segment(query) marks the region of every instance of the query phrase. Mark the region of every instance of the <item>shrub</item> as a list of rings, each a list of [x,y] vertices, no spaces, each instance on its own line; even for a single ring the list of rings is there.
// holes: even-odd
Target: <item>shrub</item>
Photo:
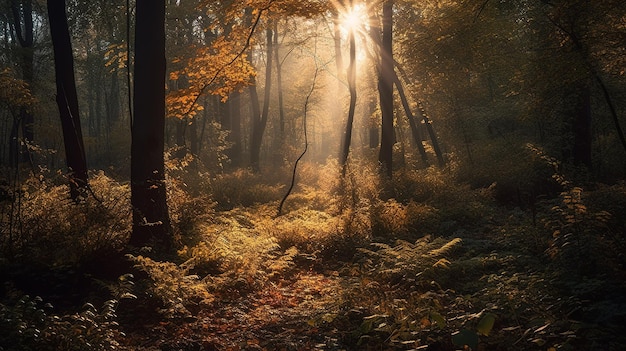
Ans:
[[[220,174],[211,179],[209,187],[209,191],[217,205],[217,209],[224,210],[228,210],[240,206],[251,206],[256,204],[279,200],[282,195],[281,191],[282,185],[267,184],[264,179],[263,175],[254,173],[248,170],[240,169],[228,174]]]
[[[31,178],[22,186],[22,194],[15,204],[19,210],[13,212],[15,225],[12,233],[3,232],[1,240],[4,241],[4,246],[20,259],[51,266],[60,265],[73,265],[99,252],[115,251],[123,247],[130,232],[131,222],[128,186],[120,184],[107,176],[102,172],[91,174],[90,186],[92,193],[83,201],[77,204],[68,198],[69,190],[67,185],[49,186],[46,182]]]
[[[370,222],[367,215],[367,207],[355,211],[347,210],[340,214],[331,214],[326,212],[309,209],[295,210],[271,221],[266,222],[263,230],[275,237],[281,248],[285,249],[294,246],[303,254],[312,255],[318,258],[331,258],[349,260],[356,251],[357,247],[361,246],[369,240],[371,236]]]
[[[110,300],[105,302],[100,310],[88,303],[83,306],[81,312],[67,315],[55,315],[51,313],[53,308],[49,303],[44,304],[42,298],[25,295],[13,305],[9,306],[0,303],[0,349],[5,350],[25,351],[30,350],[65,350],[69,351],[102,350],[115,350],[120,346],[119,342],[124,335],[118,329],[116,310],[118,304],[117,300]]]

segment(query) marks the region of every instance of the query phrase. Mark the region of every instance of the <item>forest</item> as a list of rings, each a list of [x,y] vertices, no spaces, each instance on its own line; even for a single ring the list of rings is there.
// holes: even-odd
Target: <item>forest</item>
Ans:
[[[0,0],[0,351],[57,350],[231,351],[246,350],[314,350],[549,351],[626,350],[626,1],[617,0]]]

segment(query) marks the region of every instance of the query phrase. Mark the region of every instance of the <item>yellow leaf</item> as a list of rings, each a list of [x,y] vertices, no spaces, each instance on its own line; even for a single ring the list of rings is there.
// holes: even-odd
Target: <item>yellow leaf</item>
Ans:
[[[478,324],[476,328],[479,334],[486,336],[488,336],[492,329],[494,325],[495,321],[495,315],[491,313],[486,313],[481,319]]]

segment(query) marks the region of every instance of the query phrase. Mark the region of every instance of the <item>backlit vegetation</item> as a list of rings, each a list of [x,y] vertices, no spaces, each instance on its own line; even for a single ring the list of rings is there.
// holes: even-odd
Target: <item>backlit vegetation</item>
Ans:
[[[400,196],[387,200],[375,199],[375,187],[354,185],[378,184],[375,173],[350,174],[340,191],[337,165],[331,161],[316,172],[310,163],[303,168],[300,185],[288,201],[287,211],[277,218],[276,209],[285,178],[266,178],[241,171],[205,179],[208,186],[246,184],[221,188],[214,198],[197,197],[184,181],[190,166],[172,170],[169,179],[171,210],[180,250],[170,261],[155,261],[139,252],[129,255],[126,270],[138,272],[112,281],[89,278],[87,261],[107,262],[107,255],[119,251],[128,232],[127,188],[101,173],[92,175],[93,195],[80,205],[68,204],[65,186],[48,185],[33,178],[21,191],[21,212],[13,214],[22,231],[3,232],[3,249],[17,259],[53,267],[37,272],[8,272],[9,262],[3,262],[4,276],[24,275],[4,291],[15,298],[2,302],[3,343],[16,342],[25,350],[42,343],[52,348],[90,344],[93,349],[131,348],[136,333],[154,333],[136,326],[127,314],[152,312],[164,327],[160,332],[174,333],[179,344],[214,343],[211,332],[198,334],[194,329],[223,330],[218,346],[233,347],[237,342],[235,321],[223,317],[238,313],[250,323],[239,335],[252,343],[260,343],[273,350],[292,338],[329,348],[345,345],[366,349],[378,348],[407,349],[431,345],[452,349],[468,345],[473,349],[515,343],[519,350],[533,350],[539,347],[572,350],[618,339],[611,333],[614,323],[622,318],[619,292],[625,287],[618,279],[622,271],[623,223],[616,211],[626,202],[626,190],[620,185],[589,190],[574,186],[561,173],[554,176],[563,193],[557,197],[537,201],[536,213],[518,208],[504,209],[495,201],[495,187],[473,189],[457,180],[454,169],[440,170],[432,168],[401,173],[391,189]],[[77,269],[76,278],[105,288],[95,294],[73,297],[83,301],[102,301],[102,310],[91,305],[67,314],[53,306],[66,306],[68,297],[56,296],[52,287],[43,300],[25,295],[36,289],[25,281],[41,274],[59,284],[71,284],[58,275]],[[284,323],[294,330],[282,339],[266,329],[273,323]],[[265,309],[275,309],[283,322],[273,320]]]

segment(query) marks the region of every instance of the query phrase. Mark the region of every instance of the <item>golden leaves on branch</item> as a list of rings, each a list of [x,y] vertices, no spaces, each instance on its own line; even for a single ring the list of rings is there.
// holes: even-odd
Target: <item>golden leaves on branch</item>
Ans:
[[[104,53],[105,67],[109,67],[110,73],[120,69],[126,68],[127,64],[127,59],[128,55],[127,50],[126,43],[122,43],[118,44],[112,44],[108,46],[108,50]]]
[[[170,72],[169,77],[170,81],[169,92],[166,98],[168,110],[168,116],[178,118],[192,117],[199,111],[204,110],[201,105],[196,104],[199,95],[203,93],[220,96],[222,101],[226,101],[231,93],[241,89],[250,83],[250,77],[257,74],[244,53],[237,58],[237,53],[234,49],[234,44],[223,37],[218,37],[210,47],[196,47],[192,49],[193,56],[189,58],[177,58],[172,61],[181,68]]]
[[[208,46],[193,46],[183,54],[171,61],[172,69],[169,74],[168,94],[166,98],[168,116],[178,118],[191,118],[204,108],[198,103],[200,95],[207,94],[218,96],[225,102],[232,92],[239,90],[251,83],[251,79],[256,73],[244,52],[252,39],[252,33],[256,25],[251,22],[249,16],[294,16],[310,18],[325,13],[331,6],[329,0],[310,0],[306,1],[286,0],[248,0],[240,2],[222,3],[203,1],[197,8],[203,8],[210,17],[216,19],[204,30],[207,35],[216,36]]]
[[[28,83],[23,80],[16,77],[14,72],[9,68],[0,69],[0,104],[7,106],[10,109],[25,107],[29,107],[36,103],[36,100],[31,93]]]

